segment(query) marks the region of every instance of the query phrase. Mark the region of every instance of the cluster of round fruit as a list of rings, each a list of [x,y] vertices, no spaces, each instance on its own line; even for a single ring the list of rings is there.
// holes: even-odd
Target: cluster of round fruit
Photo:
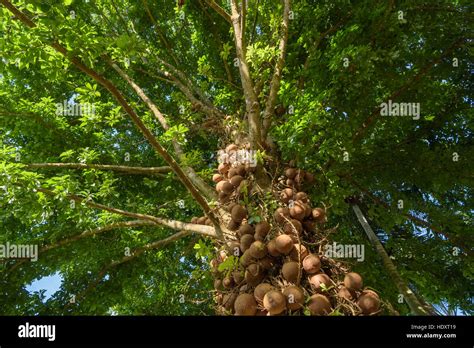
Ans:
[[[213,179],[217,183],[216,187],[221,203],[226,202],[225,207],[230,214],[230,219],[227,226],[230,231],[235,231],[236,240],[228,240],[225,245],[211,262],[211,267],[215,277],[215,296],[218,314],[253,315],[277,315],[294,314],[329,315],[343,303],[353,306],[362,314],[369,315],[379,311],[380,301],[376,292],[362,289],[362,278],[356,273],[345,274],[343,285],[337,282],[338,274],[332,271],[333,265],[326,256],[318,256],[319,243],[314,243],[315,226],[324,224],[327,220],[325,208],[312,208],[307,194],[300,190],[304,182],[310,183],[314,182],[314,176],[302,170],[290,167],[285,170],[286,179],[280,182],[279,188],[274,187],[275,196],[279,198],[280,206],[271,214],[259,214],[265,216],[257,223],[250,219],[247,209],[243,204],[238,202],[238,195],[231,195],[245,180],[246,176],[252,172],[241,163],[233,166],[221,163]],[[195,218],[196,223],[209,224],[208,218]],[[235,262],[229,263],[223,268],[219,266],[230,258]],[[233,146],[227,146],[226,153],[238,150]]]

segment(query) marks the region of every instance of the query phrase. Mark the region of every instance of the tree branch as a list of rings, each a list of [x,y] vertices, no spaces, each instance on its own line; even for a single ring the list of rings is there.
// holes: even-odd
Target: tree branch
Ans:
[[[159,175],[168,173],[172,172],[171,167],[167,166],[159,167],[133,167],[117,165],[88,164],[78,163],[31,163],[25,165],[29,168],[37,168],[41,169],[43,168],[48,169],[52,168],[79,169],[89,169],[106,170],[124,173],[126,174],[149,175]]]
[[[129,75],[122,70],[119,66],[112,61],[108,60],[109,63],[128,84],[134,89],[137,94],[144,102],[164,129],[166,130],[170,129],[164,116],[153,102],[137,84],[131,79]],[[201,190],[201,192],[209,198],[214,198],[216,197],[215,193],[211,187],[195,173],[194,169],[186,166],[183,169],[188,176],[196,187]],[[184,157],[184,153],[179,143],[173,138],[172,142],[174,150],[176,154],[180,160]]]
[[[232,24],[231,16],[221,7],[213,0],[205,0],[208,5],[212,8],[223,18],[230,24]]]
[[[273,76],[270,85],[270,92],[266,102],[266,105],[263,117],[263,128],[262,137],[264,141],[271,125],[278,93],[282,76],[283,66],[284,68],[288,37],[289,17],[290,12],[291,0],[284,0],[284,6],[282,24],[282,31],[279,46],[279,55],[275,67]]]
[[[168,227],[175,230],[183,230],[200,234],[208,237],[217,238],[218,236],[214,227],[189,223],[157,217],[150,215],[138,213],[135,213],[119,209],[96,203],[74,194],[69,194],[65,197],[78,203],[82,203],[89,207],[133,218],[150,221],[160,225]],[[37,191],[49,195],[54,196],[57,194],[49,189],[41,188],[36,188]]]
[[[386,252],[384,248],[368,223],[365,217],[357,204],[353,204],[352,206],[359,222],[363,228],[367,236],[378,255],[381,257],[383,264],[388,273],[410,308],[413,314],[418,315],[427,315],[429,314],[412,291],[401,277],[396,268],[396,267]]]
[[[84,64],[79,58],[72,56],[68,50],[57,42],[54,42],[49,45],[61,54],[80,70],[92,78],[98,83],[108,90],[131,118],[135,125],[149,142],[158,154],[160,154],[169,165],[197,202],[212,222],[216,229],[216,231],[220,238],[223,238],[222,232],[220,228],[218,220],[204,198],[175,160],[157,140],[153,134],[146,126],[126,100],[114,84],[95,71]],[[0,2],[22,22],[30,28],[35,28],[36,24],[7,0],[0,0]]]
[[[234,31],[235,47],[236,47],[237,57],[239,61],[239,69],[246,102],[246,109],[249,125],[249,132],[250,142],[253,148],[256,149],[263,148],[261,133],[260,108],[257,96],[255,92],[253,82],[251,78],[249,68],[246,60],[245,51],[242,40],[243,36],[240,24],[240,17],[236,0],[231,0],[232,18],[231,16]]]

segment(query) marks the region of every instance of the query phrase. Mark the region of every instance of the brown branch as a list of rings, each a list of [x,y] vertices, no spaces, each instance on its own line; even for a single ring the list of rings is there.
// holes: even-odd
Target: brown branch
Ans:
[[[278,93],[282,76],[283,69],[285,62],[286,51],[288,38],[289,16],[290,12],[291,0],[284,0],[284,4],[282,24],[281,23],[282,31],[279,44],[279,55],[276,63],[273,76],[270,85],[270,92],[266,102],[266,105],[263,117],[263,124],[262,137],[264,141],[271,125]]]
[[[232,24],[231,16],[221,7],[213,0],[205,0],[208,5],[212,8],[223,18],[230,24]]]
[[[159,167],[133,167],[117,165],[88,164],[78,163],[31,163],[25,165],[29,168],[48,169],[52,168],[79,169],[88,169],[107,170],[119,172],[127,174],[148,175],[158,175],[167,173],[172,172],[171,167],[167,166]]]
[[[125,72],[116,64],[108,59],[109,63],[128,84],[134,89],[137,94],[144,102],[164,129],[167,130],[169,129],[166,119],[155,104],[153,102],[145,93],[142,88],[135,83],[126,72]],[[215,193],[211,187],[203,180],[197,175],[193,168],[185,166],[183,169],[188,176],[196,187],[201,190],[201,192],[211,199],[216,197]],[[173,138],[172,143],[175,152],[179,159],[182,159],[184,157],[184,153],[179,143]]]
[[[109,91],[130,117],[138,129],[139,129],[155,150],[170,166],[180,180],[185,186],[216,228],[216,231],[220,238],[223,238],[218,219],[217,219],[207,202],[182,169],[174,159],[167,151],[157,140],[153,134],[146,126],[114,84],[98,73],[84,64],[79,58],[72,56],[68,50],[57,42],[54,42],[49,45],[61,54],[80,70],[93,79]],[[0,2],[22,22],[30,28],[35,28],[36,24],[28,18],[28,16],[19,10],[7,0],[0,0]]]
[[[255,92],[253,82],[250,75],[250,71],[246,60],[245,51],[242,40],[243,36],[240,24],[240,13],[238,12],[238,8],[236,0],[231,0],[232,16],[231,18],[234,31],[234,37],[237,56],[239,63],[239,69],[246,102],[246,109],[249,125],[249,134],[251,146],[255,149],[263,148],[261,132],[260,109],[258,98]]]
[[[175,230],[183,230],[198,233],[205,236],[214,238],[218,237],[215,228],[210,226],[187,223],[179,221],[156,217],[151,215],[131,212],[96,203],[80,196],[72,194],[67,194],[66,198],[79,203],[82,203],[89,207],[133,218],[150,221],[160,225],[168,227]],[[48,195],[55,196],[56,192],[43,188],[36,188],[36,191],[44,193]]]

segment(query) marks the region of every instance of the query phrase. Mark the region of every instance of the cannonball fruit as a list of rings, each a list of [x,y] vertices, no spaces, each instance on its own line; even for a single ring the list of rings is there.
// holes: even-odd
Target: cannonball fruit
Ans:
[[[263,305],[270,315],[277,315],[281,313],[286,310],[286,297],[279,291],[275,290],[271,290],[266,293],[263,299]]]
[[[286,255],[288,255],[293,248],[294,244],[293,241],[290,236],[286,235],[279,235],[275,240],[275,249],[280,253]]]
[[[283,296],[284,294],[287,299],[287,305],[288,309],[295,311],[303,307],[305,300],[304,292],[301,288],[297,286],[292,285],[287,287],[283,290]]]
[[[316,291],[321,291],[322,289],[321,285],[323,285],[327,288],[331,285],[331,281],[329,277],[325,274],[315,274],[311,276],[310,275],[309,282],[313,287]]]
[[[255,287],[254,294],[255,299],[260,302],[264,300],[263,299],[266,293],[272,290],[275,290],[275,287],[270,284],[266,283],[261,283]]]
[[[363,286],[363,282],[362,278],[358,273],[352,272],[347,274],[346,273],[344,280],[344,286],[349,289],[352,290],[361,290]]]
[[[362,313],[366,315],[370,315],[375,313],[379,310],[380,306],[380,301],[377,294],[377,296],[376,296],[371,293],[367,292],[363,292],[359,297],[357,301],[357,305],[361,308]]]
[[[289,261],[289,262],[284,263],[282,267],[282,275],[284,279],[291,283],[297,283],[299,271],[299,266],[298,262],[293,261]]]
[[[235,301],[234,306],[235,314],[237,315],[248,316],[252,316],[256,314],[257,310],[257,304],[254,297],[250,294],[245,293],[238,295],[238,296]]]
[[[314,274],[320,271],[321,265],[320,257],[314,254],[309,254],[308,256],[304,258],[303,263],[303,267],[306,273],[310,274]]]
[[[312,315],[316,316],[327,315],[331,312],[331,306],[330,302],[326,296],[320,294],[316,294],[312,296],[311,296],[308,304],[308,308],[311,314]]]

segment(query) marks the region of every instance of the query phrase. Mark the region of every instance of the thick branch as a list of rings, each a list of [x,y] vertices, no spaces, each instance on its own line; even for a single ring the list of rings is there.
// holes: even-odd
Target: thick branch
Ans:
[[[150,175],[156,175],[165,174],[171,172],[171,167],[167,166],[157,167],[133,167],[117,165],[88,164],[78,163],[33,163],[25,165],[29,168],[45,168],[47,169],[52,168],[79,169],[89,169],[106,170],[124,173],[127,174]]]
[[[368,238],[375,250],[381,258],[386,270],[402,295],[414,315],[427,315],[429,314],[412,291],[401,277],[396,268],[396,267],[386,252],[382,245],[365,218],[362,212],[357,204],[353,204],[352,206],[355,213]]]
[[[282,73],[285,62],[286,51],[288,38],[289,16],[290,12],[291,0],[284,0],[284,5],[282,25],[280,41],[279,46],[279,55],[277,61],[275,65],[274,73],[271,81],[270,88],[270,92],[266,102],[265,112],[263,118],[263,132],[262,136],[264,140],[269,129],[271,125],[273,115],[282,76]]]
[[[167,151],[157,140],[153,134],[146,126],[126,100],[114,84],[95,71],[84,64],[79,58],[72,56],[68,50],[55,41],[49,45],[61,54],[80,70],[92,78],[98,83],[108,90],[127,113],[130,117],[136,126],[142,133],[159,155],[160,154],[168,164],[169,164],[180,180],[185,186],[212,222],[216,228],[216,231],[222,239],[223,238],[218,219],[217,219],[204,198],[171,155]],[[0,2],[22,22],[30,28],[35,28],[36,24],[29,19],[24,13],[19,10],[7,0],[0,0]]]
[[[238,59],[239,61],[239,69],[246,102],[246,110],[248,118],[250,142],[253,148],[257,149],[262,147],[260,112],[260,108],[257,96],[255,92],[253,82],[251,78],[249,68],[246,60],[245,51],[242,40],[243,36],[240,23],[240,17],[236,0],[231,0],[232,14],[232,21],[234,32],[235,45]]]
[[[133,218],[150,221],[160,225],[168,227],[175,230],[183,230],[198,233],[206,236],[215,238],[218,236],[214,227],[189,223],[157,217],[145,214],[131,212],[111,207],[97,203],[91,201],[77,195],[70,194],[65,196],[68,199],[76,201],[74,202],[82,203],[89,207]],[[57,194],[50,190],[43,188],[37,188],[36,190],[43,193],[54,196]]]
[[[126,72],[123,71],[118,65],[114,63],[109,60],[109,64],[116,70],[123,79],[127,81],[137,94],[144,102],[152,112],[155,117],[161,125],[165,130],[170,129],[164,116],[153,102],[145,93],[142,88],[135,83]],[[193,183],[199,189],[209,198],[215,198],[215,194],[211,187],[202,180],[195,172],[191,167],[185,167],[184,170]],[[185,155],[179,143],[173,138],[172,142],[174,150],[177,156],[181,159]]]
[[[231,16],[221,7],[213,0],[205,0],[208,5],[212,8],[222,17],[230,24],[232,24]]]

